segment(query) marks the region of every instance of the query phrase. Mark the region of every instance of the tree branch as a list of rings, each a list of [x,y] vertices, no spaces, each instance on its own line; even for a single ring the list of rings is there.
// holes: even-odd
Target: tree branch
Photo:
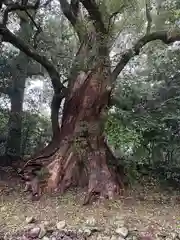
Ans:
[[[147,23],[146,34],[150,34],[152,22],[151,11],[150,1],[148,0],[146,0],[146,13]]]
[[[102,16],[102,15],[98,6],[95,1],[96,0],[80,0],[83,5],[87,10],[90,16],[91,20],[93,20],[97,31],[101,31],[103,33],[107,33],[107,30],[103,21]]]
[[[66,1],[68,0],[59,0],[61,7],[62,10],[67,19],[70,21],[73,26],[75,26],[77,19],[72,10],[71,9],[70,4]]]
[[[0,24],[0,35],[2,35],[2,41],[8,42],[10,43],[28,56],[35,60],[43,66],[47,71],[49,75],[50,76],[54,91],[59,94],[59,92],[62,90],[66,95],[66,88],[60,81],[60,76],[58,72],[52,63],[44,56],[37,53],[34,48],[29,45],[29,44],[25,42],[20,38],[16,36],[10,31],[2,24]]]
[[[19,10],[20,11],[25,11],[27,14],[27,10],[30,10],[28,9],[33,10],[31,9],[36,10],[37,8],[36,4],[34,5],[20,5],[16,3],[10,5],[8,5],[4,12],[3,19],[3,23],[5,27],[8,21],[8,15],[10,12]]]
[[[73,27],[78,35],[78,36],[81,42],[82,39],[82,35],[79,27],[77,23],[78,23],[78,19],[79,5],[79,0],[72,0],[70,5],[67,0],[59,0],[61,7],[62,11],[65,16],[70,22]]]
[[[109,18],[108,25],[108,33],[112,25],[112,19],[116,19],[115,18],[118,14],[122,12],[122,11],[125,7],[127,5],[123,4],[119,9],[119,10],[116,11],[111,14]]]
[[[141,50],[143,46],[152,41],[156,40],[160,40],[166,44],[168,44],[172,43],[176,41],[180,41],[180,32],[177,32],[177,30],[169,32],[167,31],[162,31],[154,32],[148,35],[146,35],[137,41],[135,45],[130,49],[124,52],[119,62],[116,66],[112,73],[111,78],[113,84],[116,80],[121,71],[122,71],[131,58],[132,58],[137,55],[139,55],[140,51]]]
[[[71,0],[71,2],[70,7],[73,13],[76,18],[78,17],[79,9],[79,0]]]
[[[59,121],[59,111],[61,103],[64,97],[62,94],[62,93],[58,94],[54,94],[53,97],[51,104],[51,120],[52,128],[53,136],[54,138],[59,135],[60,131],[59,123],[58,119]]]

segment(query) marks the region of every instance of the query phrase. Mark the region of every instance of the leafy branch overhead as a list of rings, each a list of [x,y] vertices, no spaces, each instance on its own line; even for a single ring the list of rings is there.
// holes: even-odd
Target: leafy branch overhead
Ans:
[[[92,19],[96,28],[97,32],[99,32],[99,31],[105,34],[106,32],[107,34],[107,30],[103,21],[102,14],[100,11],[99,7],[96,2],[95,0],[81,0],[81,1],[83,5],[86,9],[88,12],[91,19],[91,21]]]
[[[145,46],[148,43],[152,41],[159,40],[161,40],[163,43],[168,44],[178,41],[180,41],[180,32],[175,29],[173,32],[171,29],[171,32],[167,31],[162,31],[154,32],[150,34],[146,35],[138,40],[131,49],[129,49],[123,53],[121,58],[119,62],[112,73],[112,81],[114,82],[117,78],[120,73],[124,68],[131,58],[132,58],[137,55],[139,55],[140,51],[144,45]]]
[[[35,5],[21,5],[17,3],[8,4],[7,7],[4,12],[3,17],[3,25],[6,26],[8,22],[8,15],[10,12],[14,12],[18,10],[19,11],[25,11],[28,15],[28,10],[37,10],[39,6],[39,3],[41,2],[37,1]]]

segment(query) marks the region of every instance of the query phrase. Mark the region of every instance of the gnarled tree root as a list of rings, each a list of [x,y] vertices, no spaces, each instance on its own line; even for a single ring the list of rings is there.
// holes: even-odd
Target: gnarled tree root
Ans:
[[[120,174],[115,167],[113,168],[109,168],[106,162],[106,156],[105,151],[94,151],[89,153],[85,162],[81,160],[77,153],[74,153],[73,149],[70,144],[63,144],[59,149],[54,155],[50,157],[45,159],[41,159],[42,167],[45,167],[48,171],[49,174],[45,181],[39,180],[39,185],[43,185],[43,191],[41,187],[33,187],[36,189],[40,189],[38,194],[39,198],[40,196],[45,190],[49,193],[54,193],[63,194],[68,187],[72,186],[83,187],[87,186],[87,193],[84,200],[83,205],[89,204],[92,200],[96,194],[102,198],[112,199],[116,196],[120,194],[120,192],[124,190],[123,182]],[[32,168],[31,173],[36,171],[33,168],[34,161],[26,165],[26,169],[28,167]],[[115,158],[112,154],[108,148],[108,154],[115,162]],[[107,150],[106,144],[103,148]],[[32,195],[37,194],[38,193],[32,193]],[[35,182],[32,178],[32,183]],[[44,186],[46,181],[46,188]],[[38,159],[38,165],[40,159]],[[37,176],[36,178],[36,182],[37,184]]]
[[[120,193],[120,189],[123,189],[123,185],[117,176],[118,173],[113,170],[115,169],[109,169],[105,161],[103,160],[105,156],[101,157],[94,156],[94,158],[90,157],[89,161],[85,164],[79,161],[78,157],[71,151],[68,150],[65,155],[66,155],[66,160],[62,155],[55,159],[53,162],[48,165],[48,169],[51,175],[48,180],[47,189],[49,193],[55,191],[63,194],[66,189],[71,186],[83,186],[84,183],[88,187],[87,194],[85,197],[83,205],[85,205],[91,202],[93,195],[97,194],[101,197],[105,198],[112,199]]]

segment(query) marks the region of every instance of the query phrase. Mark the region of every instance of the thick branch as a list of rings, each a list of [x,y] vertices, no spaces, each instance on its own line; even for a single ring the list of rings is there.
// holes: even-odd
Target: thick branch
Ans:
[[[74,29],[77,33],[80,40],[82,40],[82,36],[81,31],[77,23],[78,23],[79,19],[78,21],[79,4],[79,1],[78,0],[74,0],[75,4],[69,4],[67,0],[59,0],[61,7],[62,11],[65,16],[70,22],[72,25]],[[75,11],[76,8],[76,13]]]
[[[152,41],[156,40],[160,40],[166,44],[168,44],[172,43],[176,41],[180,41],[180,32],[177,32],[177,30],[175,31],[170,31],[172,32],[165,31],[161,31],[152,33],[148,35],[146,35],[137,41],[135,45],[130,49],[127,50],[122,56],[119,62],[112,73],[112,82],[114,83],[116,80],[121,71],[122,71],[131,58],[132,58],[137,55],[139,55],[140,51],[141,50],[143,46]]]
[[[70,7],[73,13],[76,18],[78,17],[79,9],[79,0],[71,0],[71,4]]]
[[[102,16],[102,15],[98,6],[96,2],[94,1],[96,0],[80,0],[85,8],[86,8],[90,16],[90,17],[94,22],[94,24],[96,28],[96,30],[101,31],[103,33],[107,33],[107,30],[103,21]]]
[[[0,24],[0,34],[2,35],[3,39],[2,38],[3,41],[11,43],[12,45],[16,47],[30,57],[35,60],[43,66],[47,71],[51,79],[54,91],[56,92],[54,93],[58,93],[62,90],[65,94],[66,91],[66,89],[64,86],[60,81],[60,77],[58,72],[51,62],[44,56],[41,55],[36,52],[30,45],[25,42],[20,38],[16,36],[10,31],[2,24]]]
[[[8,21],[8,15],[10,12],[19,10],[20,11],[25,11],[25,12],[30,9],[31,11],[32,9],[35,10],[37,9],[36,3],[35,5],[20,5],[16,3],[15,4],[9,5],[4,12],[3,21],[4,26],[6,26],[6,25]]]
[[[73,26],[76,24],[77,19],[72,10],[71,9],[70,4],[66,1],[68,0],[59,0],[61,7],[62,10],[67,19],[70,21]]]
[[[51,105],[51,120],[53,135],[54,138],[56,138],[56,136],[59,136],[60,130],[59,123],[58,119],[59,121],[59,109],[62,101],[64,97],[65,96],[61,93],[59,94],[54,94]]]

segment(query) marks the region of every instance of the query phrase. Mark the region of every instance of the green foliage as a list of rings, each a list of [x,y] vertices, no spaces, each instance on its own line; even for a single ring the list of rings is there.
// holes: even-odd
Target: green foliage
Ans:
[[[179,51],[179,47],[161,49],[154,47],[154,51],[148,54],[147,61],[144,63],[145,67],[141,70],[136,71],[132,74],[124,74],[122,78],[117,82],[119,82],[114,100],[115,110],[110,113],[110,117],[107,126],[107,131],[110,141],[115,147],[120,149],[126,157],[125,164],[131,177],[137,179],[141,178],[141,174],[149,174],[157,178],[162,181],[167,181],[175,186],[179,185],[180,179],[180,150],[179,146],[180,138],[180,96]],[[127,155],[127,149],[131,149],[131,156]],[[138,61],[142,61],[141,57]],[[134,65],[135,70],[137,65]]]
[[[30,112],[24,112],[23,118],[22,139],[22,145],[21,147],[23,155],[30,155],[35,151],[38,146],[46,142],[46,143],[50,141],[52,136],[51,129],[51,124],[49,119],[41,117],[37,114],[33,114]]]
[[[35,151],[37,146],[41,145],[42,143],[46,143],[50,141],[52,136],[51,129],[51,124],[49,119],[42,117],[41,117],[37,114],[33,114],[30,112],[24,112],[23,116],[22,127],[22,132],[21,151],[22,155],[31,155]],[[7,124],[9,116],[9,111],[5,109],[1,109],[0,114],[1,121],[0,122],[0,130],[1,134],[4,134],[0,137],[4,136],[6,139],[7,137]],[[0,155],[4,155],[6,140],[1,142],[0,147]]]
[[[137,147],[140,143],[139,136],[136,132],[131,129],[130,129],[124,125],[120,124],[120,120],[116,118],[112,115],[110,115],[106,124],[106,126],[105,130],[107,133],[109,141],[110,144],[114,146],[114,148],[119,150],[127,154],[130,153],[132,148]]]

